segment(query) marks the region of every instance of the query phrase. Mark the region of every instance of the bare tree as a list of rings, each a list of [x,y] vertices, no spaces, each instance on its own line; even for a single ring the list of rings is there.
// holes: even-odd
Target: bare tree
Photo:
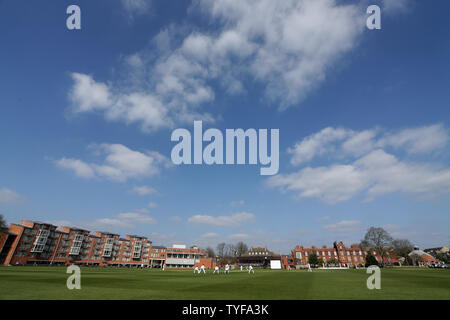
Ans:
[[[412,251],[414,247],[412,243],[409,240],[405,239],[396,239],[392,241],[392,246],[394,250],[394,252],[397,256],[405,258],[405,261],[407,261],[408,254]]]
[[[373,249],[383,258],[385,257],[388,249],[392,244],[392,238],[387,231],[380,227],[370,227],[365,235],[364,239],[361,242],[361,246],[366,247]]]
[[[219,243],[217,246],[217,254],[219,257],[223,257],[224,255],[225,243]]]
[[[236,255],[235,252],[235,248],[233,244],[226,244],[224,250],[224,255],[228,257],[234,257]]]
[[[215,252],[213,248],[209,247],[208,246],[205,250],[206,253],[208,257],[210,257],[214,258],[215,256]]]
[[[247,253],[248,251],[248,247],[244,242],[240,241],[235,246],[236,254],[237,256],[241,256]]]
[[[5,229],[7,228],[7,224],[2,214],[0,214],[0,231],[1,229]]]

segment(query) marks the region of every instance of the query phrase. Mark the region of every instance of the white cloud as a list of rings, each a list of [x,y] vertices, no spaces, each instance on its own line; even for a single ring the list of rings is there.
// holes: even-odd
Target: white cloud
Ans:
[[[156,202],[149,202],[147,206],[150,208],[154,208],[158,206]]]
[[[279,187],[285,190],[290,190],[299,192],[299,196],[303,198],[308,198],[317,197],[329,203],[334,203],[344,201],[349,199],[364,188],[367,187],[367,183],[364,179],[363,174],[351,165],[334,165],[329,167],[307,168],[303,169],[298,172],[290,174],[280,174],[269,178],[269,185],[273,187]]]
[[[219,234],[211,232],[207,233],[206,233],[201,236],[201,238],[215,238],[219,236]]]
[[[169,218],[171,219],[170,220],[173,222],[181,222],[184,220],[179,216],[173,216]]]
[[[136,224],[155,224],[158,222],[149,215],[136,212],[123,212],[125,213],[120,213],[115,216],[111,218],[100,218],[89,221],[74,222],[68,221],[60,221],[52,222],[56,225],[61,225],[78,227],[83,228],[90,230],[105,231],[114,231],[118,230],[123,229],[131,230],[136,228]]]
[[[110,228],[116,229],[119,228],[130,229],[134,229],[134,225],[131,222],[119,219],[113,218],[102,218],[98,219],[94,219],[96,220],[78,224],[81,226],[90,229],[94,229],[100,231],[109,231]]]
[[[349,156],[356,157],[366,154],[378,148],[392,148],[396,150],[401,149],[410,154],[427,154],[441,150],[447,145],[449,138],[447,131],[441,123],[427,126],[409,128],[395,132],[390,132],[377,128],[359,131],[343,128],[336,128],[328,127],[297,142],[292,148],[288,148],[287,152],[292,155],[291,160],[291,165],[299,165],[310,161],[320,156],[328,156],[338,158]]]
[[[144,186],[137,186],[133,187],[132,192],[142,196],[149,195],[153,194],[157,192],[153,187],[142,185]]]
[[[320,156],[327,156],[328,160],[344,162],[340,164],[334,163],[327,166],[313,167],[308,166],[296,172],[288,174],[282,174],[269,178],[268,182],[270,186],[297,192],[300,198],[319,198],[329,203],[334,203],[348,200],[359,194],[365,195],[367,200],[371,200],[379,195],[396,192],[429,196],[435,196],[450,193],[449,169],[426,163],[402,160],[384,150],[401,151],[407,155],[436,154],[444,150],[449,140],[446,128],[440,124],[409,128],[393,132],[389,132],[380,128],[359,131],[343,128],[326,128],[301,140],[287,151],[292,155],[291,164],[298,165],[311,161]]]
[[[167,116],[167,111],[160,99],[154,95],[141,92],[125,93],[111,93],[112,89],[107,85],[103,83],[97,82],[89,75],[77,73],[71,73],[74,83],[70,92],[69,97],[73,105],[73,111],[77,113],[96,111],[103,111],[106,119],[112,121],[123,121],[128,124],[133,123],[139,123],[143,131],[150,131],[165,127],[171,126],[172,122]],[[131,62],[137,63],[136,58]]]
[[[292,155],[291,164],[298,165],[311,160],[315,157],[328,153],[332,151],[333,143],[341,141],[351,135],[352,131],[347,129],[327,127],[319,132],[309,136],[303,139],[299,142],[295,144],[293,148],[288,148],[288,153]]]
[[[330,220],[331,217],[329,216],[324,216],[319,218],[318,219],[317,217],[316,222],[325,222],[329,220]]]
[[[319,198],[330,203],[345,201],[361,193],[365,194],[368,200],[387,193],[399,192],[429,196],[436,196],[450,193],[450,169],[426,164],[403,162],[399,160],[394,156],[378,148],[350,164],[314,168],[308,167],[292,174],[281,174],[269,178],[268,182],[270,186],[297,192],[301,198]]]
[[[244,200],[241,200],[237,201],[232,201],[230,202],[230,206],[234,207],[238,206],[241,206],[245,204],[245,201]]]
[[[427,154],[439,149],[443,149],[448,143],[449,139],[447,131],[442,124],[437,124],[433,125],[405,129],[395,133],[387,134],[378,141],[378,146],[391,146],[395,148],[404,148],[408,153],[415,154]]]
[[[361,221],[353,220],[344,220],[335,224],[331,224],[327,225],[324,226],[323,229],[330,232],[337,232],[341,233],[341,232],[345,233],[360,230],[362,229],[362,225]]]
[[[131,212],[126,212],[128,213],[121,213],[116,216],[123,221],[132,222],[136,222],[146,224],[156,224],[156,220],[153,218],[149,216],[144,214]]]
[[[75,174],[79,177],[84,178],[91,178],[95,177],[95,170],[88,164],[80,160],[76,159],[66,158],[64,157],[56,161],[57,166],[61,168],[73,170]]]
[[[254,1],[250,0],[234,1],[223,0],[211,1],[200,0],[195,2],[192,8],[198,14],[202,14],[215,23],[214,31],[203,31],[198,26],[172,27],[162,30],[153,40],[151,46],[129,56],[124,60],[129,69],[128,73],[120,76],[121,81],[104,83],[95,81],[90,75],[77,73],[71,74],[74,81],[70,96],[76,112],[100,111],[109,120],[140,124],[143,131],[155,130],[198,119],[214,121],[210,111],[204,111],[205,105],[210,105],[215,100],[216,92],[222,89],[229,94],[244,94],[246,89],[244,84],[252,80],[256,84],[261,85],[268,100],[282,109],[298,104],[313,90],[320,85],[342,57],[356,46],[359,38],[365,29],[365,13],[358,4],[342,4],[335,0],[300,1],[294,0],[276,1],[268,0]],[[126,8],[141,9],[145,1],[123,1]],[[196,31],[186,32],[187,28]]]
[[[387,13],[396,13],[401,12],[407,10],[411,4],[411,1],[407,0],[383,0],[383,7]]]
[[[13,204],[19,204],[25,201],[25,197],[10,189],[6,188],[0,188],[0,203]]]
[[[157,152],[153,151],[140,152],[132,150],[121,144],[102,144],[90,146],[100,154],[104,154],[105,158],[103,164],[88,163],[78,159],[62,158],[55,161],[56,165],[62,168],[72,170],[78,177],[85,178],[102,177],[114,181],[125,181],[131,178],[135,178],[150,177],[158,173],[163,166],[170,166],[169,160]]]
[[[236,213],[229,216],[220,216],[216,217],[205,215],[196,215],[189,218],[187,222],[212,226],[227,227],[235,227],[244,224],[253,222],[255,218],[255,214],[244,212],[240,213]]]
[[[121,0],[123,6],[130,14],[139,13],[143,13],[149,10],[151,0]]]
[[[74,82],[74,84],[69,94],[70,99],[74,104],[74,112],[87,112],[97,110],[106,109],[111,102],[110,97],[111,95],[109,89],[105,84],[101,83],[95,82],[90,75],[83,74],[79,73],[72,73],[71,76]]]
[[[237,2],[224,0],[211,2],[199,1],[201,7],[224,24],[223,30],[214,38],[209,38],[211,45],[203,47],[209,53],[207,57],[214,62],[213,71],[222,65],[229,66],[231,56],[237,58],[241,69],[248,63],[249,67],[244,70],[266,86],[266,92],[269,97],[280,102],[285,107],[298,103],[313,89],[325,79],[330,66],[334,64],[341,55],[351,50],[356,44],[358,37],[364,30],[363,17],[357,5],[341,5],[332,0],[302,1],[279,1],[264,0],[256,2],[252,1],[241,1]],[[199,60],[206,58],[203,50],[202,55],[196,56]]]
[[[248,234],[242,233],[235,233],[237,234],[232,234],[228,236],[229,239],[234,240],[239,240],[250,239],[250,236]]]

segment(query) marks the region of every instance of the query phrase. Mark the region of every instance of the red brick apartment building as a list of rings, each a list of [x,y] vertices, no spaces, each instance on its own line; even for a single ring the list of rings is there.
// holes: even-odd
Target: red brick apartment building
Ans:
[[[340,242],[334,242],[333,247],[329,248],[325,245],[320,248],[313,246],[310,248],[306,248],[302,246],[296,246],[292,251],[291,259],[286,258],[285,260],[289,260],[292,262],[284,267],[288,268],[289,267],[304,266],[308,264],[308,258],[311,253],[316,253],[317,257],[327,264],[333,261],[336,266],[345,267],[364,266],[366,262],[366,258],[369,253],[377,259],[380,264],[383,260],[381,256],[376,251],[370,250],[354,245],[346,247],[341,240]],[[384,263],[398,263],[398,259],[393,252],[389,252],[384,258]]]
[[[123,238],[118,234],[107,232],[91,232],[83,229],[71,227],[59,227],[48,223],[35,221],[24,221],[19,224],[11,224],[8,230],[0,230],[0,265],[33,265],[37,264],[48,265],[68,265],[73,264],[91,266],[136,267],[162,267],[165,263],[168,268],[192,268],[196,263],[211,264],[211,259],[207,259],[203,250],[196,247],[186,248],[186,246],[175,245],[171,248],[156,246],[152,247],[152,242],[146,237],[135,235],[128,235]]]
[[[253,247],[244,255],[237,259],[239,265],[251,265],[259,267],[269,267],[271,260],[281,260],[282,269],[292,269],[306,267],[308,264],[308,257],[314,252],[318,258],[328,265],[332,264],[337,267],[343,267],[364,266],[366,262],[366,258],[369,252],[369,250],[354,246],[347,247],[341,242],[333,242],[333,247],[329,248],[325,245],[320,248],[313,246],[309,249],[302,246],[297,246],[292,250],[291,255],[281,255],[275,254],[264,247],[259,246],[255,248]],[[384,263],[398,263],[398,258],[390,251],[384,259]],[[374,251],[370,252],[379,262],[383,262],[381,256]]]

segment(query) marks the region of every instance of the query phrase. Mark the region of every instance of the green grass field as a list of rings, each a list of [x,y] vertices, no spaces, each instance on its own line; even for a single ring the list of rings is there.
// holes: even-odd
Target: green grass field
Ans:
[[[450,271],[437,269],[419,269],[409,268],[381,269],[381,290],[367,290],[366,281],[369,275],[363,270],[315,270],[311,273],[304,271],[288,271],[256,270],[256,274],[250,275],[244,271],[232,271],[229,275],[219,274],[194,275],[192,270],[126,269],[98,268],[81,268],[81,290],[67,290],[66,281],[69,276],[64,267],[0,267],[0,299],[171,299],[227,300],[234,299],[378,299],[450,299]]]

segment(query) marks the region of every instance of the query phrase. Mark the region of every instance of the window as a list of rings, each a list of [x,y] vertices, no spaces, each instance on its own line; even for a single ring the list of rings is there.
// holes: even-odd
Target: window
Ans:
[[[106,241],[106,242],[103,253],[103,257],[111,257],[113,246],[113,238],[108,238]]]
[[[44,248],[48,238],[50,232],[47,230],[42,230],[44,229],[40,230],[38,236],[37,236],[33,247],[32,252],[39,252],[37,253],[43,252]]]
[[[80,252],[80,248],[81,250],[82,243],[84,239],[84,236],[79,234],[75,236],[75,240],[74,240],[69,254],[72,255],[78,255]]]

